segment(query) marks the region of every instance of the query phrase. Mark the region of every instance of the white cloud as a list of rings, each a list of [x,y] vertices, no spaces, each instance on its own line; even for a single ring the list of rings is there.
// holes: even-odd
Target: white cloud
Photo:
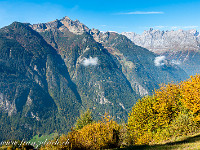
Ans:
[[[150,12],[138,11],[133,12],[121,13],[119,13],[117,14],[130,15],[137,15],[150,14],[164,14],[164,12],[148,11]]]
[[[86,57],[82,62],[83,65],[85,66],[89,66],[89,65],[93,66],[98,64],[98,58],[96,57],[92,58],[90,55],[90,58],[87,59]]]
[[[155,66],[163,66],[165,63],[164,62],[166,58],[165,56],[158,56],[157,58],[156,56],[154,62]]]
[[[159,66],[157,67],[165,65],[167,61],[165,56],[157,56],[156,58],[155,56],[154,62],[155,66]],[[182,63],[180,61],[176,60],[171,60],[170,63],[172,64],[179,65]]]

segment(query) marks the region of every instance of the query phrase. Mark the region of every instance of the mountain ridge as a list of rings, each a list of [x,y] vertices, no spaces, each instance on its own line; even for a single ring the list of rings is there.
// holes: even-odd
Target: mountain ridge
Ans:
[[[187,78],[187,74],[175,64],[165,63],[161,66],[156,66],[154,61],[157,56],[152,52],[133,43],[125,36],[110,32],[102,33],[96,29],[90,29],[86,26],[77,20],[73,21],[66,16],[62,19],[46,23],[31,25],[31,24],[15,22],[10,25],[0,29],[0,90],[0,121],[4,122],[0,127],[0,139],[19,139],[26,138],[28,139],[37,134],[64,133],[68,132],[73,125],[81,110],[91,109],[96,119],[100,118],[105,112],[109,112],[117,121],[126,120],[128,113],[138,98],[151,93],[154,88],[158,88],[160,83],[164,82],[167,83],[171,81],[180,81]]]
[[[155,30],[152,28],[150,28],[150,29],[146,31],[146,30],[141,34],[137,34],[133,32],[122,32],[121,34],[126,36],[130,39],[136,44],[140,46],[144,47],[156,53],[163,53],[163,51],[168,51],[172,49],[175,51],[190,50],[197,51],[200,49],[199,44],[200,46],[200,37],[199,32],[195,29],[187,30],[183,30],[181,29],[177,30],[165,31]]]
[[[174,30],[170,31],[165,31],[155,30],[151,29],[147,31],[144,31],[141,35],[133,32],[124,32],[121,34],[126,36],[130,39],[136,44],[140,46],[144,47],[157,54],[158,55],[163,55],[173,63],[174,62],[179,65],[182,69],[186,71],[188,75],[195,75],[196,73],[200,73],[199,71],[200,67],[199,68],[200,64],[198,60],[200,57],[200,36],[199,32],[195,29],[189,30],[184,30],[180,29],[175,31]]]
[[[76,20],[77,21],[73,21],[67,17],[64,17],[64,18],[60,20],[56,20],[52,22],[47,23],[45,24],[44,22],[43,26],[46,26],[50,24],[54,24],[54,22],[62,22],[64,20],[67,22],[76,22],[74,23],[70,24],[72,23],[65,25],[67,24],[63,24],[60,26],[51,26],[54,28],[50,28],[47,30],[42,30],[42,32],[40,32],[41,36],[44,32],[48,31],[53,32],[56,30],[63,32],[64,31],[65,33],[64,29],[73,33],[75,31],[70,31],[69,29],[69,25],[71,25],[73,27],[75,23],[78,22],[78,24],[76,24],[76,28],[79,32],[79,28],[82,28],[83,30],[82,34],[84,33],[84,32],[89,34],[92,35],[92,36],[96,42],[100,43],[105,47],[109,49],[109,46],[105,44],[107,39],[107,37],[106,39],[108,33],[113,34],[115,34],[115,32],[107,32],[103,33],[101,32],[97,29],[89,29],[84,25],[80,23],[80,22]],[[141,93],[141,95],[145,95],[149,93],[150,93],[151,90],[153,90],[153,88],[149,91],[148,92],[140,85],[138,85],[139,89],[137,90],[141,91],[142,90],[143,92],[139,92],[137,93]],[[56,48],[55,44],[52,43],[52,39],[47,39],[48,43],[55,47]],[[36,27],[39,25],[33,25],[32,28],[37,31],[38,29],[33,26],[37,26]],[[82,26],[86,27],[83,29]],[[78,35],[82,35],[81,34],[82,33],[78,34]],[[100,40],[105,39],[102,41]],[[77,34],[77,32],[74,33]],[[53,40],[54,42],[56,41],[54,40]],[[145,94],[142,94],[144,92]],[[67,30],[66,28],[67,26]],[[134,88],[133,86],[132,88]],[[63,30],[60,30],[61,29]],[[85,29],[87,30],[84,30]]]

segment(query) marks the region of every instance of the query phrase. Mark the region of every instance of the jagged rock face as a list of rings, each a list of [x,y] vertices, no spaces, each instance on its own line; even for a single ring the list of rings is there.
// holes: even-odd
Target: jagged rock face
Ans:
[[[73,21],[68,17],[64,17],[64,18],[60,20],[56,20],[51,22],[46,23],[36,24],[30,25],[32,28],[38,32],[42,32],[47,31],[51,29],[57,29],[61,31],[64,30],[68,30],[73,33],[79,35],[84,33],[85,32],[89,32],[89,28],[83,24],[81,23],[77,20]]]
[[[128,37],[130,39],[137,45],[144,47],[156,53],[162,53],[168,51],[172,52],[181,51],[187,51],[189,50],[198,51],[200,47],[199,48],[200,41],[200,37],[199,33],[195,30],[190,30],[186,31],[179,29],[181,30],[173,31],[163,31],[150,29],[149,31],[144,31],[141,35],[131,32],[122,32],[122,35],[124,35]]]
[[[172,31],[163,31],[150,29],[149,31],[144,31],[144,33],[140,35],[132,32],[123,32],[122,34],[126,36],[130,39],[137,45],[144,47],[159,55],[164,55],[173,62],[175,62],[182,68],[190,75],[195,75],[196,73],[200,73],[200,64],[198,60],[200,56],[200,37],[199,32],[196,31],[198,30],[190,30],[186,31],[182,30]]]

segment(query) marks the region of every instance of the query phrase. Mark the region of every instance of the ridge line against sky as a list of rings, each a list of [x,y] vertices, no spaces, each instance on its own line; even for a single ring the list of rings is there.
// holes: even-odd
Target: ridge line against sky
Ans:
[[[181,28],[184,29],[194,29],[200,30],[200,21],[198,18],[198,14],[200,14],[200,0],[150,0],[152,1],[142,0],[138,1],[134,0],[125,0],[121,1],[107,0],[96,1],[88,0],[78,0],[74,1],[70,0],[47,0],[17,0],[19,1],[11,0],[5,0],[0,2],[0,27],[8,25],[15,21],[24,22],[34,24],[48,22],[67,16],[73,20],[77,19],[84,24],[90,28],[95,28],[101,31],[115,31],[119,33],[124,32],[135,32],[141,34],[145,30],[151,28],[163,30],[176,30]]]

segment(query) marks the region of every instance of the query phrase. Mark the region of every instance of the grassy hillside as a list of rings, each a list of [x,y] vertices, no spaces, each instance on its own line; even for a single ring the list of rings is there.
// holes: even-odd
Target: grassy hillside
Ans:
[[[190,136],[186,136],[180,137],[175,140],[170,141],[172,142],[167,142],[164,144],[148,145],[142,145],[132,146],[125,148],[121,148],[119,149],[126,150],[199,150],[200,148],[200,133],[196,134]]]

